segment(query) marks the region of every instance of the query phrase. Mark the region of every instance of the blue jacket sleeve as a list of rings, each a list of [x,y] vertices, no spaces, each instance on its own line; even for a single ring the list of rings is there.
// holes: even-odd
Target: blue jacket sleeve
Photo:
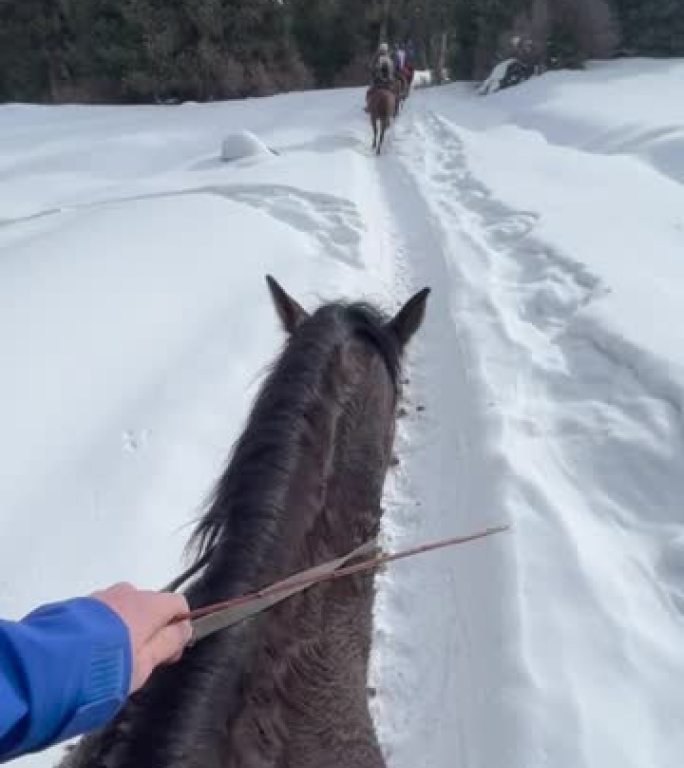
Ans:
[[[18,622],[0,621],[0,761],[43,748],[104,725],[126,701],[131,679],[131,651],[128,630],[120,618],[102,602],[91,598],[79,598],[41,607]]]

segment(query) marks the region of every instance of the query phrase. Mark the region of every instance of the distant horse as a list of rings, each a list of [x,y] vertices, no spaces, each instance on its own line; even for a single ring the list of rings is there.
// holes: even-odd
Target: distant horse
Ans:
[[[368,109],[373,130],[373,141],[372,148],[375,149],[378,155],[380,154],[386,131],[390,124],[391,120],[396,114],[396,97],[394,92],[388,88],[374,88],[368,96]],[[378,134],[378,125],[380,125],[380,131]]]
[[[402,351],[423,320],[429,289],[417,293],[391,320],[367,304],[326,304],[310,315],[272,279],[268,278],[272,298],[289,340],[258,395],[245,430],[234,447],[232,458],[194,535],[198,560],[207,564],[186,593],[193,608],[256,590],[280,578],[348,552],[377,535],[381,516],[381,493],[391,457]],[[369,712],[367,685],[374,585],[372,575],[359,575],[314,587],[255,618],[210,637],[188,650],[179,664],[159,669],[109,726],[85,738],[63,759],[62,768],[385,768]]]

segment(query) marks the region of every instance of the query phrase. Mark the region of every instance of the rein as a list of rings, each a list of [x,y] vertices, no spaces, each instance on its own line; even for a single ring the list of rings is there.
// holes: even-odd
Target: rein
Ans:
[[[172,623],[189,620],[193,631],[190,646],[221,630],[232,626],[261,613],[278,603],[304,591],[314,585],[349,577],[353,575],[376,570],[389,563],[479,540],[509,530],[510,526],[502,525],[468,535],[440,540],[397,552],[372,556],[378,547],[374,539],[369,541],[346,555],[297,573],[262,589],[225,601],[206,606],[178,616]],[[205,565],[216,546],[170,585],[174,589],[184,583]],[[352,564],[355,559],[358,563]]]

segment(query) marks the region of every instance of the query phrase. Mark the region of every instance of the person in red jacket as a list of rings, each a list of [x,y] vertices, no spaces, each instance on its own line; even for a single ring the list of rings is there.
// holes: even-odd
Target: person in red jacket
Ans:
[[[0,762],[44,748],[102,726],[116,714],[131,693],[139,689],[157,666],[178,660],[191,636],[191,627],[188,621],[170,623],[189,609],[183,595],[138,590],[129,584],[118,584],[94,595],[41,606],[18,622],[0,620]]]

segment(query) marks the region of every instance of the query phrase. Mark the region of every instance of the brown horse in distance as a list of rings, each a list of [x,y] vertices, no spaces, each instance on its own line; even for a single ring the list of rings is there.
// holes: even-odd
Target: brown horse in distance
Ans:
[[[250,592],[286,576],[348,552],[377,535],[380,522],[382,488],[391,457],[403,349],[422,322],[429,290],[418,293],[391,319],[368,304],[326,304],[310,315],[271,278],[267,279],[274,304],[289,339],[258,394],[245,429],[194,536],[197,561],[207,562],[186,593],[193,609]],[[312,588],[253,619],[218,633],[187,650],[179,664],[157,670],[142,690],[133,697],[110,725],[84,738],[64,759],[62,768],[385,768],[368,707],[367,677],[372,626],[373,574],[360,575]]]
[[[387,87],[377,87],[372,90],[368,97],[368,109],[373,130],[373,142],[372,147],[378,155],[380,154],[385,135],[392,118],[396,113],[396,97],[394,92]]]

